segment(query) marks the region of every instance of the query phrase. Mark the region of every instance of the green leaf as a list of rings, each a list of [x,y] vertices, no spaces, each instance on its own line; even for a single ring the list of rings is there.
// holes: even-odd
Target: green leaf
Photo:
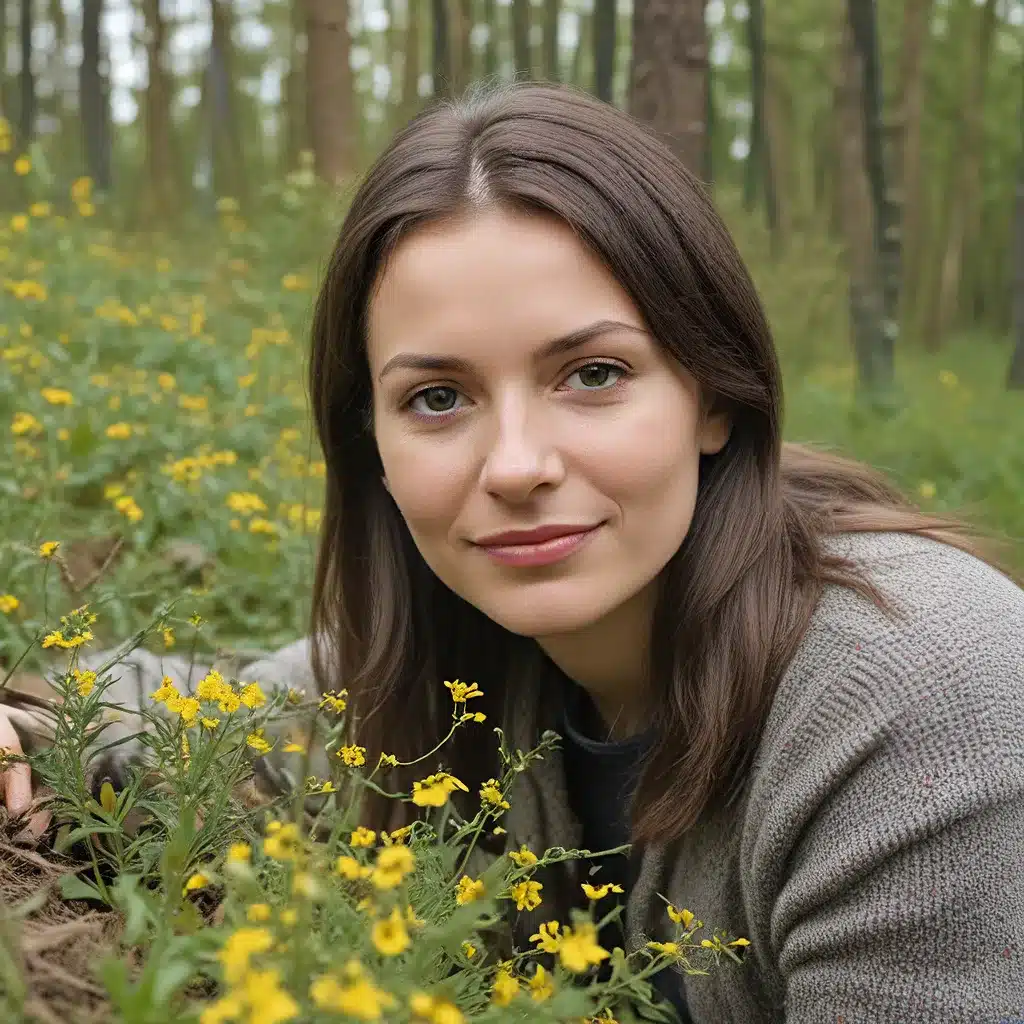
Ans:
[[[102,900],[103,898],[99,890],[92,884],[86,881],[76,874],[69,874],[61,877],[60,882],[60,889],[62,897],[66,900],[74,900],[83,899]]]

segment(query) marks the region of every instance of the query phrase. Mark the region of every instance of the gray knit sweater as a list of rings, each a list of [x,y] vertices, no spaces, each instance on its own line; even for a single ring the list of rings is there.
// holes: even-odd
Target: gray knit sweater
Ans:
[[[897,621],[846,588],[828,587],[779,686],[742,800],[727,811],[712,812],[672,851],[648,848],[629,898],[625,922],[629,946],[667,937],[663,896],[706,923],[697,940],[713,929],[750,940],[741,966],[725,959],[706,976],[679,975],[694,1024],[1024,1024],[1024,591],[983,563],[946,545],[901,534],[862,534],[832,539],[833,548],[867,567],[874,582],[906,615]],[[558,752],[518,779],[505,823],[512,845],[579,847],[579,827],[568,806]],[[161,673],[195,682],[207,669],[136,650],[124,663],[122,703],[140,701],[159,684]],[[239,673],[268,685],[312,686],[306,639]],[[531,701],[521,701],[507,727],[514,746],[528,750],[538,739]],[[526,935],[552,913],[543,905],[520,923]],[[99,652],[90,661],[109,661],[109,652]]]

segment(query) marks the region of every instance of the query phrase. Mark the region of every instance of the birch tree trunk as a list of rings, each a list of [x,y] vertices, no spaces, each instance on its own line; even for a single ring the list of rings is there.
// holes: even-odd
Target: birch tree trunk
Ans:
[[[858,389],[865,396],[874,396],[890,385],[893,377],[892,350],[886,341],[877,255],[876,207],[867,171],[863,94],[864,76],[862,56],[855,44],[849,17],[843,17],[841,28],[836,95],[836,123],[841,221],[845,244],[846,264],[849,277],[849,297],[852,339],[856,361]]]
[[[633,0],[633,53],[630,78],[629,107],[633,114],[663,136],[676,154],[694,175],[699,177],[707,172],[708,50],[704,16],[704,0]]]
[[[348,24],[348,0],[306,0],[307,50],[306,69],[310,138],[314,156],[314,167],[318,176],[332,184],[340,182],[354,171],[354,100],[352,74],[350,64],[350,40]]]
[[[81,33],[82,59],[79,68],[79,100],[86,170],[99,192],[107,192],[111,186],[111,133],[109,96],[108,87],[101,73],[101,26],[103,0],[83,0]]]

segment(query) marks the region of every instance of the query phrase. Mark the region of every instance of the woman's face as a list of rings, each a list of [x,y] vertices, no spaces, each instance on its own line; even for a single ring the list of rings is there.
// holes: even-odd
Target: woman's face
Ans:
[[[539,638],[586,631],[647,590],[687,535],[696,501],[699,455],[720,450],[729,435],[725,417],[703,413],[697,383],[651,338],[635,305],[601,261],[557,218],[494,210],[419,229],[402,241],[385,270],[368,313],[368,351],[373,390],[375,435],[385,474],[385,482],[425,562],[449,588],[512,633]],[[541,544],[485,545],[496,534],[553,526],[570,535]]]

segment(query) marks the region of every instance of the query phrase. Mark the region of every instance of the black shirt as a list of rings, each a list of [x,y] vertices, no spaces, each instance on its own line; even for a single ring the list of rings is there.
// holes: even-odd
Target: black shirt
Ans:
[[[616,742],[594,738],[608,733],[587,691],[565,678],[564,712],[561,730],[567,792],[570,805],[582,828],[582,847],[595,852],[630,843],[630,807],[642,760],[653,740],[653,733],[646,733]],[[613,905],[610,900],[625,901],[633,880],[632,873],[635,863],[626,853],[592,859],[588,879],[591,885],[618,884],[624,889],[624,895],[611,894],[597,906],[602,917]],[[692,1024],[679,975],[663,969],[652,980],[654,987],[673,1004],[683,1024]],[[599,938],[604,947],[625,946],[620,920],[603,930]]]

